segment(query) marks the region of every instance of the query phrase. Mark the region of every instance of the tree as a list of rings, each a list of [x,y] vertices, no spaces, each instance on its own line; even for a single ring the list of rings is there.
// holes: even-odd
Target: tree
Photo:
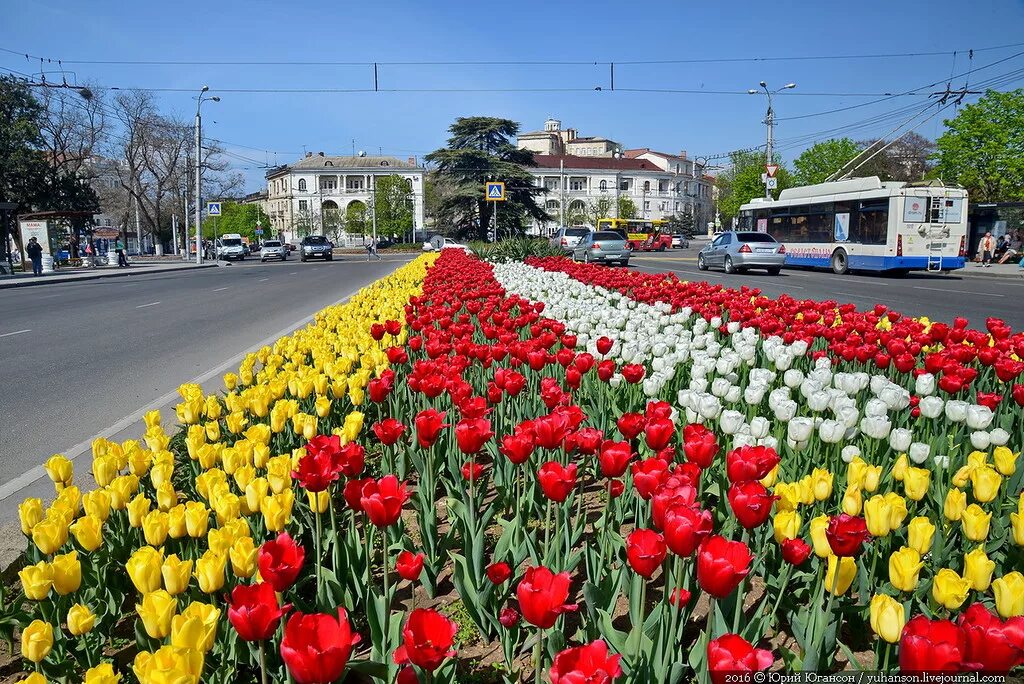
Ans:
[[[511,120],[491,117],[459,117],[450,127],[447,147],[436,150],[425,157],[428,162],[436,165],[436,176],[444,181],[450,189],[441,200],[438,210],[438,218],[454,227],[458,236],[474,235],[480,239],[487,239],[493,214],[497,208],[499,220],[499,233],[503,235],[521,235],[526,220],[544,221],[549,218],[536,199],[545,190],[534,185],[533,176],[525,169],[535,165],[532,152],[518,149],[512,142],[520,126]],[[505,183],[506,201],[498,203],[486,200],[484,184],[488,181],[501,181]]]
[[[243,204],[235,202],[222,202],[221,215],[216,218],[216,225],[213,217],[207,217],[203,222],[203,233],[204,237],[213,239],[214,235],[214,224],[218,236],[231,233],[235,233],[252,240],[256,240],[266,236],[256,236],[255,231],[258,219],[265,232],[268,230],[270,225],[269,217],[262,210],[258,204]]]
[[[718,177],[717,182],[720,193],[718,208],[723,219],[731,219],[738,214],[740,206],[754,198],[765,196],[765,187],[760,175],[764,173],[765,155],[755,152],[735,152],[730,155],[731,166]],[[778,188],[773,193],[773,197],[777,197],[780,191],[793,185],[792,174],[780,163],[780,167],[776,174]],[[780,162],[776,157],[775,164]]]
[[[369,208],[361,202],[358,201],[349,203],[345,210],[344,223],[345,230],[348,234],[364,236],[368,234],[372,228]]]
[[[43,112],[42,107],[23,82],[12,77],[0,76],[0,160],[0,201],[17,203],[15,213],[34,208],[44,199],[42,191],[48,171],[45,159],[40,149],[43,144],[39,123]]]
[[[413,198],[411,184],[405,177],[395,174],[376,179],[373,197],[373,210],[376,214],[378,234],[404,236],[410,233],[413,228]]]
[[[832,175],[847,165],[861,150],[860,146],[848,137],[823,141],[815,144],[806,150],[793,161],[795,171],[793,180],[796,185],[807,185],[825,182]]]
[[[593,199],[588,203],[585,214],[586,224],[596,227],[599,219],[612,217],[612,212],[616,202],[610,197],[606,196],[602,196]]]
[[[1008,201],[1024,199],[1024,88],[1008,92],[989,91],[976,103],[965,106],[954,119],[944,121],[947,130],[937,139],[937,172],[943,180],[960,184],[967,189],[972,201]]]
[[[627,196],[619,196],[617,203],[617,218],[626,219],[635,219],[637,216],[638,210],[634,201]]]

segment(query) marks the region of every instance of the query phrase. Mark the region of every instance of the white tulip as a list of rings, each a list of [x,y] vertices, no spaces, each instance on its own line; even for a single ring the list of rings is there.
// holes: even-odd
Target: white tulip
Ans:
[[[621,374],[615,373],[609,380],[609,385],[613,388],[618,388],[623,382],[623,378]]]
[[[775,417],[780,421],[787,422],[793,419],[798,409],[798,406],[796,402],[791,400],[784,400],[779,403],[774,412]]]
[[[950,459],[948,455],[943,455],[937,454],[932,458],[937,467],[944,469],[948,469],[950,464]]]
[[[732,449],[737,449],[746,446],[753,446],[756,444],[756,440],[752,436],[745,434],[739,433],[732,436]]]
[[[702,423],[703,421],[699,414],[693,409],[689,407],[685,407],[684,411],[687,423]]]
[[[999,446],[1004,446],[1008,443],[1010,435],[1007,431],[1001,428],[996,428],[990,431],[990,441],[992,445]]]
[[[745,415],[737,411],[729,409],[722,411],[719,417],[719,425],[722,432],[728,435],[732,435],[738,433],[745,422]]]
[[[993,411],[986,406],[972,404],[968,406],[966,421],[968,426],[975,430],[985,430],[990,426],[994,417]]]
[[[783,371],[789,369],[794,360],[794,356],[790,352],[786,351],[780,353],[775,360],[775,367],[779,370]]]
[[[705,378],[701,377],[692,377],[688,385],[691,390],[698,393],[702,393],[706,392],[709,384]]]
[[[804,376],[800,370],[796,369],[789,369],[784,372],[783,377],[784,383],[789,387],[794,389],[802,383]]]
[[[729,334],[733,334],[739,331],[741,327],[739,321],[730,321],[727,325],[727,331]]]
[[[836,420],[828,419],[823,419],[818,428],[819,436],[822,441],[827,444],[836,444],[843,440],[846,430],[846,426]]]
[[[894,428],[889,435],[889,443],[891,448],[898,453],[906,452],[912,441],[912,434],[911,430],[904,428]]]
[[[967,418],[968,403],[961,400],[948,400],[945,405],[945,415],[947,419],[953,422],[965,422]]]
[[[710,321],[710,327],[715,329],[719,328],[722,324],[722,319],[718,316],[713,316]]]
[[[842,448],[841,453],[841,459],[848,464],[861,455],[859,447],[852,445],[847,445]]]
[[[858,425],[860,420],[860,414],[857,408],[853,406],[846,405],[841,407],[836,413],[836,418],[848,428],[852,428]]]
[[[860,421],[860,431],[866,435],[875,439],[883,439],[887,438],[891,430],[891,423],[887,416],[873,416],[867,415]]]
[[[970,438],[971,443],[975,450],[983,451],[988,449],[991,444],[991,436],[989,432],[979,430],[971,433]]]
[[[828,408],[830,401],[829,395],[823,391],[819,391],[812,394],[807,397],[807,404],[810,409],[815,412],[820,412],[825,410]]]
[[[908,407],[910,402],[910,395],[908,391],[894,384],[891,384],[883,389],[879,396],[880,400],[884,402],[890,410],[902,410]]]
[[[759,440],[761,445],[774,450],[778,450],[778,440],[774,436],[770,435]]]
[[[757,439],[763,439],[768,435],[771,425],[769,420],[762,416],[756,416],[751,419],[749,426],[750,434]]]
[[[930,447],[928,444],[920,442],[914,442],[910,445],[907,453],[911,461],[917,464],[922,464],[927,461],[928,457],[930,454]]]
[[[742,396],[742,391],[739,387],[734,385],[730,387],[729,391],[725,394],[724,400],[728,403],[733,404],[737,403],[741,400]]]
[[[726,379],[718,377],[713,380],[711,384],[711,393],[715,396],[720,398],[725,396],[732,384]]]
[[[922,397],[934,394],[936,387],[936,381],[934,376],[930,373],[923,373],[916,378],[915,383],[915,394]]]
[[[814,424],[810,418],[802,417],[794,417],[789,422],[787,428],[787,434],[788,438],[796,442],[807,442],[813,432]]]
[[[939,396],[924,396],[920,401],[919,406],[922,415],[928,418],[934,419],[942,415],[945,403]]]
[[[699,414],[706,419],[714,419],[720,414],[722,407],[718,398],[709,394],[702,394],[699,400],[697,408]]]
[[[787,437],[786,442],[788,447],[792,450],[797,452],[801,452],[807,449],[809,445],[809,442],[801,442],[795,441]]]
[[[881,394],[884,389],[889,385],[889,380],[885,376],[879,375],[872,375],[870,378],[869,385],[872,393],[877,396]]]
[[[881,400],[873,398],[867,401],[865,405],[864,412],[865,416],[870,416],[877,417],[886,416],[890,408]]]

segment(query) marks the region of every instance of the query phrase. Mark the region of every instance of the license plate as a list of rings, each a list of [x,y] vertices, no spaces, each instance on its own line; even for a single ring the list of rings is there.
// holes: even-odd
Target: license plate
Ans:
[[[757,248],[756,247],[755,252],[760,253],[774,253],[775,250],[772,248]]]

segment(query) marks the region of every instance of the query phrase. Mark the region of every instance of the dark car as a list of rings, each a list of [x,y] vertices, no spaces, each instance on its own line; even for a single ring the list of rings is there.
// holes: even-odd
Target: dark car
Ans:
[[[325,236],[319,235],[311,235],[303,238],[300,244],[300,260],[304,262],[311,258],[322,258],[328,261],[333,261],[333,245]]]

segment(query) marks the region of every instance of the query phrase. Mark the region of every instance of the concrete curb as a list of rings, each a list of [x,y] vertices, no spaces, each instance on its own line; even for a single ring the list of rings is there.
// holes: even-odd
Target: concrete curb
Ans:
[[[217,263],[204,264],[200,265],[184,265],[165,268],[139,267],[140,270],[133,270],[84,274],[80,276],[61,278],[56,279],[19,277],[15,280],[5,281],[0,281],[0,289],[5,289],[80,282],[107,278],[124,277],[147,274],[165,273],[218,267]]]

